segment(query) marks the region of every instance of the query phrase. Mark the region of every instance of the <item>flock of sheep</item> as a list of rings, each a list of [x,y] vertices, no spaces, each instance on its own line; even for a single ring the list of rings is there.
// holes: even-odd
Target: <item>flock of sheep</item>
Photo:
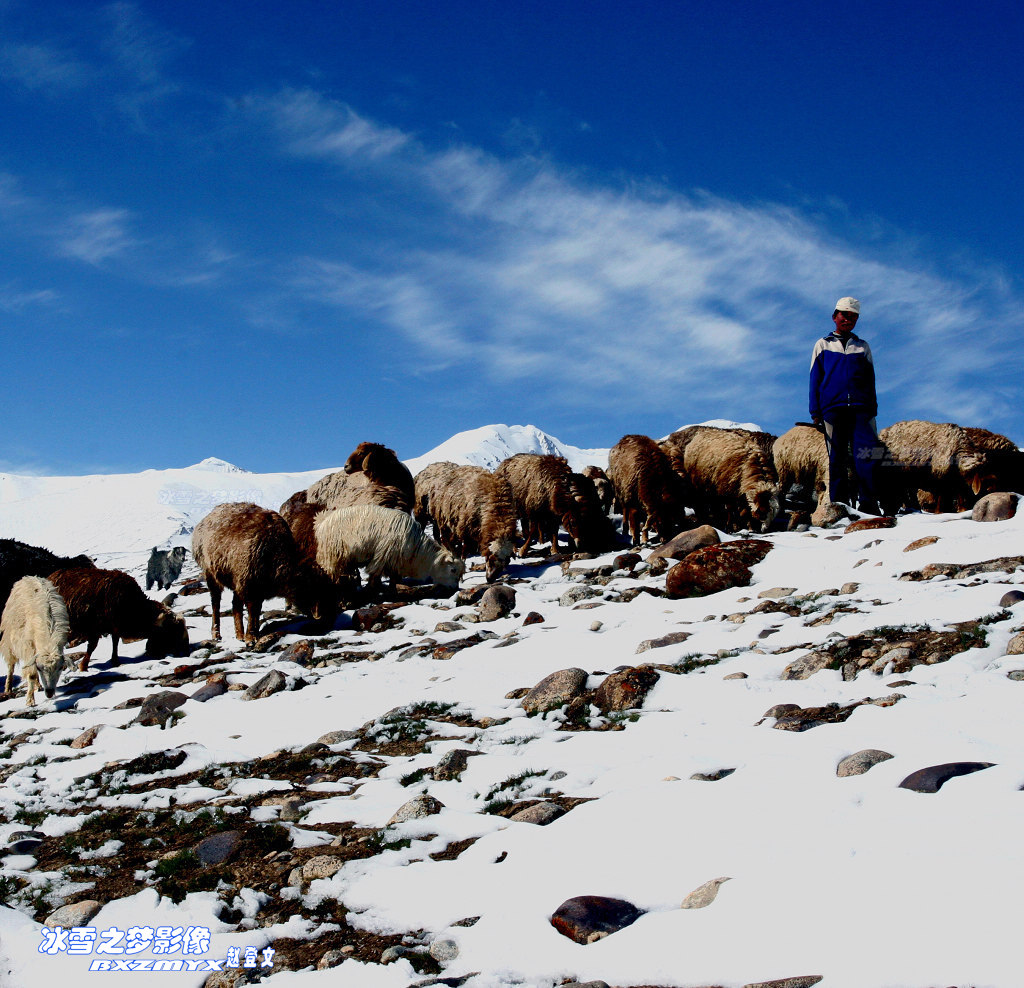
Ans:
[[[594,465],[577,474],[561,456],[521,453],[507,458],[494,471],[447,462],[434,462],[414,477],[391,449],[376,443],[360,443],[341,470],[292,495],[276,512],[248,502],[220,504],[195,526],[191,549],[211,595],[212,638],[219,639],[222,590],[230,588],[236,638],[256,640],[264,601],[283,596],[298,610],[332,626],[342,603],[354,599],[364,570],[374,592],[384,577],[425,580],[450,592],[458,587],[469,557],[482,557],[488,583],[499,577],[514,555],[525,556],[534,543],[549,543],[554,554],[564,530],[570,551],[598,554],[621,544],[609,514],[615,509],[622,517],[622,535],[636,546],[652,536],[664,542],[697,521],[728,530],[765,531],[779,523],[784,497],[800,491],[820,508],[828,499],[828,460],[823,435],[811,426],[799,424],[780,437],[738,428],[688,426],[659,441],[638,434],[626,435],[610,449],[607,473]],[[183,618],[147,596],[128,573],[97,568],[86,556],[67,558],[9,539],[0,541],[0,651],[8,662],[7,695],[19,662],[30,707],[38,684],[51,699],[66,662],[63,650],[69,641],[88,642],[78,669],[85,671],[101,636],[111,635],[115,665],[119,639],[145,639],[149,656],[188,655],[190,646]],[[1024,490],[1024,454],[1006,437],[981,429],[909,420],[882,429],[879,448],[861,453],[876,458],[879,493],[884,510],[963,510],[987,492]],[[186,551],[152,552],[146,586],[164,589],[179,576]],[[806,513],[794,511],[788,524],[798,524]]]

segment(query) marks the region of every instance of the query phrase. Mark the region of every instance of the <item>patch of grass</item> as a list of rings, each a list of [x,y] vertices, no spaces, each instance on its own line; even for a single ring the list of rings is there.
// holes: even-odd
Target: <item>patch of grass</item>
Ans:
[[[163,859],[157,863],[154,873],[158,879],[170,878],[179,875],[183,872],[194,870],[199,867],[199,859],[194,851],[188,849]]]
[[[979,624],[968,627],[962,627],[958,629],[959,638],[964,650],[976,647],[984,647],[988,641],[988,629]]]
[[[700,653],[691,653],[682,657],[671,664],[673,670],[680,674],[686,674],[695,670],[714,665],[721,661],[721,657],[715,656],[706,658]]]
[[[388,850],[400,850],[411,846],[411,838],[401,838],[397,836],[388,828],[383,828],[370,836],[365,844],[377,854]]]
[[[18,882],[13,878],[9,876],[0,876],[0,903],[7,905],[18,891],[19,887]]]
[[[409,773],[400,777],[399,781],[401,786],[406,787],[413,785],[423,780],[431,771],[430,767],[425,767]]]
[[[490,814],[498,814],[514,802],[521,792],[524,783],[531,778],[542,777],[546,775],[546,771],[530,770],[525,771],[509,777],[503,781],[494,785],[484,794],[482,812]]]
[[[21,823],[34,828],[44,821],[50,814],[45,810],[33,810],[26,807],[19,807],[15,814],[14,818],[15,822]]]
[[[887,642],[912,634],[930,631],[929,625],[921,623],[916,624],[900,625],[883,625],[871,630],[867,634],[873,637],[881,637]]]

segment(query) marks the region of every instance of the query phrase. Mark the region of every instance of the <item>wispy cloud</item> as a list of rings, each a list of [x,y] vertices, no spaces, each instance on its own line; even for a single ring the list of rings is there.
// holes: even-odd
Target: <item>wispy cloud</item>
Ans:
[[[40,307],[50,307],[57,303],[59,298],[56,292],[48,289],[22,290],[12,283],[0,285],[0,310],[12,314]]]
[[[114,257],[124,254],[136,243],[128,232],[129,213],[122,209],[99,209],[72,217],[59,235],[58,251],[63,255],[97,266]]]
[[[85,63],[53,47],[37,44],[9,44],[0,45],[0,78],[16,82],[30,89],[54,93],[80,88],[88,82],[93,74]]]

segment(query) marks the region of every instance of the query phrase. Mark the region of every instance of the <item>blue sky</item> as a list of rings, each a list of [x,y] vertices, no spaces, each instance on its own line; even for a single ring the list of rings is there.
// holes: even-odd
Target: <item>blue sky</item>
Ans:
[[[1021,280],[1021,10],[1018,4],[490,2],[82,3],[0,0],[0,324],[7,388],[0,444],[0,470],[76,473],[182,466],[215,454],[255,471],[298,471],[336,464],[362,439],[384,442],[406,458],[420,455],[458,431],[496,422],[531,423],[578,447],[609,446],[630,431],[660,436],[688,422],[721,417],[756,422],[776,433],[807,417],[806,376],[813,340],[828,331],[834,299],[852,293],[864,303],[859,330],[873,345],[879,384],[879,425],[914,417],[989,427],[1024,443],[1019,405]]]

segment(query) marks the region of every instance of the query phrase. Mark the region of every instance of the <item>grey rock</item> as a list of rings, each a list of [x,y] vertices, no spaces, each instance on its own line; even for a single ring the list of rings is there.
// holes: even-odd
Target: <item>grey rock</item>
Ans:
[[[694,529],[683,532],[651,552],[647,559],[648,564],[660,559],[675,559],[680,560],[690,553],[704,547],[720,543],[720,537],[717,531],[710,525],[704,525]]]
[[[1007,654],[1010,655],[1024,654],[1024,632],[1020,632],[1011,638],[1007,646]]]
[[[287,678],[279,670],[271,670],[259,680],[243,692],[242,699],[247,701],[265,698],[287,688]]]
[[[511,821],[529,823],[541,826],[547,825],[566,813],[563,809],[553,802],[539,802],[519,811],[510,817]]]
[[[808,975],[806,976],[798,976],[757,983],[749,983],[743,986],[743,988],[811,988],[823,980],[824,975]]]
[[[836,773],[838,777],[848,777],[863,774],[875,765],[895,757],[891,754],[879,749],[865,749],[844,758],[838,763]]]
[[[328,855],[317,855],[307,860],[302,866],[302,879],[307,882],[319,879],[330,878],[342,868],[344,861],[339,857]]]
[[[505,584],[489,586],[480,599],[479,608],[480,621],[489,622],[505,617],[513,611],[516,601],[516,593],[513,587]]]
[[[100,910],[104,904],[98,900],[88,899],[60,907],[48,916],[42,924],[49,928],[62,927],[66,929],[87,926],[89,922]]]
[[[796,588],[790,588],[776,587],[760,591],[757,595],[760,598],[769,598],[776,599],[789,596],[796,592]]]
[[[201,864],[205,867],[214,866],[228,861],[238,849],[241,839],[241,832],[232,830],[220,832],[209,837],[202,841],[193,848]]]
[[[480,754],[481,753],[465,749],[454,749],[444,754],[432,771],[432,777],[438,781],[458,780],[467,767],[469,757]]]
[[[387,948],[381,953],[380,962],[383,965],[394,962],[402,957],[412,953],[409,948],[401,945],[395,945]]]
[[[70,747],[76,749],[81,749],[91,746],[98,734],[106,725],[94,725],[79,735],[70,742]]]
[[[1018,669],[1016,670],[1012,670],[1007,673],[1007,678],[1013,681],[1024,681],[1024,670]]]
[[[1008,608],[1024,600],[1024,592],[1017,590],[1011,590],[1004,594],[1000,600],[999,605],[1002,608]]]
[[[326,970],[337,966],[350,957],[354,952],[354,948],[350,947],[346,950],[345,948],[328,950],[318,961],[316,966],[317,970]]]
[[[718,781],[729,776],[735,772],[735,768],[723,768],[710,773],[695,773],[690,776],[690,780],[711,782]]]
[[[584,692],[589,675],[583,670],[576,667],[557,671],[549,675],[525,694],[522,698],[523,709],[528,713],[536,713],[556,709],[571,701]]]
[[[691,633],[683,631],[676,631],[655,639],[648,639],[640,642],[636,649],[636,655],[649,650],[683,643],[690,637]]]
[[[599,596],[600,592],[584,584],[576,584],[564,592],[560,597],[558,602],[560,607],[571,607],[590,598]]]
[[[226,681],[226,677],[220,676],[216,677],[212,677],[189,698],[197,702],[204,702],[221,695],[228,691],[228,686]]]
[[[429,950],[430,956],[440,963],[444,964],[449,963],[457,958],[459,951],[458,945],[454,940],[448,939],[441,939],[433,941],[430,945]]]
[[[172,717],[174,710],[186,702],[188,698],[185,694],[178,691],[165,690],[145,698],[134,722],[146,726],[158,726],[163,730],[168,720]]]
[[[398,824],[409,820],[422,818],[439,813],[444,808],[444,804],[430,795],[423,793],[404,803],[392,816],[388,821],[388,825]]]
[[[630,925],[640,918],[644,911],[625,900],[593,895],[583,895],[568,899],[555,910],[550,921],[558,932],[580,944],[592,943]]]
[[[919,770],[908,776],[900,783],[899,787],[923,793],[933,793],[938,791],[944,783],[953,778],[992,767],[995,763],[981,762],[952,762],[927,767]]]
[[[43,841],[37,838],[32,837],[30,838],[25,838],[11,842],[0,852],[1,856],[16,855],[32,855],[34,851],[42,845]]]
[[[707,907],[715,900],[722,884],[730,880],[730,877],[719,877],[703,884],[688,894],[681,904],[682,909],[695,909]]]
[[[977,501],[972,511],[972,520],[979,522],[996,522],[1010,519],[1014,517],[1017,507],[1017,495],[1007,492],[998,492],[986,495]]]
[[[832,659],[826,652],[811,652],[790,663],[783,671],[780,677],[784,680],[801,680],[806,679],[828,666]]]
[[[359,731],[342,730],[329,732],[316,739],[321,743],[328,745],[340,744],[350,740],[358,739],[361,735]]]

